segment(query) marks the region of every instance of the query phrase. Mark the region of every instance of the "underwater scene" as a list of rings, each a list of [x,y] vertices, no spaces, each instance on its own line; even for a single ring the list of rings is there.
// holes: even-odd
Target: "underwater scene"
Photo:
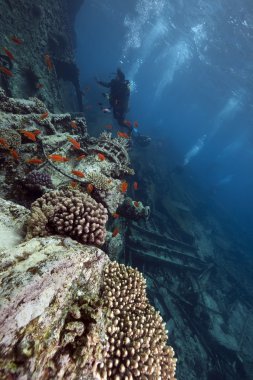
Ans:
[[[120,0],[0,0],[0,321],[0,380],[253,380],[253,73],[253,5],[251,0]]]

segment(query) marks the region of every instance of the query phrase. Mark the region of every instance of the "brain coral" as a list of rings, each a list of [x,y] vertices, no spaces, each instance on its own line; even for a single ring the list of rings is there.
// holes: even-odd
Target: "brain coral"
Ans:
[[[167,334],[161,317],[149,303],[146,294],[146,286],[145,281],[141,273],[130,267],[114,262],[109,264],[105,270],[104,279],[104,288],[102,296],[104,304],[108,311],[107,335],[108,339],[107,343],[102,354],[102,360],[98,360],[95,364],[94,369],[94,376],[98,379],[111,379],[118,380],[123,379],[127,380],[134,379],[152,379],[154,380],[175,379],[176,361],[172,347],[166,345],[167,339]]]
[[[92,244],[100,246],[104,243],[106,231],[105,227],[108,217],[107,210],[102,204],[98,203],[87,194],[76,190],[71,190],[60,190],[48,192],[38,199],[32,204],[31,215],[28,224],[27,238],[38,236],[47,236],[51,234],[58,234],[71,237],[80,242],[86,244]]]

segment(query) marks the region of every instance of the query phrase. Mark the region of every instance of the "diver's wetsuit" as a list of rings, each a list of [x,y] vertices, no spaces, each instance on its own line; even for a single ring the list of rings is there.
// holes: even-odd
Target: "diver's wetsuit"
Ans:
[[[126,113],[128,112],[128,103],[130,94],[129,81],[125,79],[123,72],[121,76],[117,75],[115,79],[112,79],[110,82],[96,81],[101,85],[107,88],[110,88],[109,102],[113,110],[113,114],[114,118],[118,121],[118,124],[124,127],[127,127],[124,122]]]

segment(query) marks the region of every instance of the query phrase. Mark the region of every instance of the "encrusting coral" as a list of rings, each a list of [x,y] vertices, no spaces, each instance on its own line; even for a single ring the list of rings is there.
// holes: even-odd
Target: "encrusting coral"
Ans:
[[[58,234],[71,237],[76,240],[84,244],[91,244],[99,246],[104,244],[106,232],[105,225],[108,219],[107,210],[102,204],[98,203],[87,194],[77,190],[63,189],[64,190],[52,191],[46,193],[32,204],[31,212],[31,216],[28,221],[27,239],[38,236],[46,236],[54,234]]]
[[[19,133],[14,130],[5,128],[1,128],[0,131],[0,138],[5,140],[7,144],[6,148],[2,143],[1,148],[2,149],[8,149],[10,148],[19,149],[21,144],[21,137]]]
[[[102,295],[104,302],[104,307],[108,309],[108,317],[107,332],[108,340],[102,353],[102,359],[96,361],[93,370],[94,375],[96,379],[113,379],[118,380],[123,379],[127,380],[134,379],[152,379],[156,380],[175,379],[176,361],[172,347],[166,345],[167,339],[167,335],[162,318],[149,303],[146,294],[146,284],[144,279],[140,272],[130,267],[113,262],[106,267],[104,274],[104,287]]]

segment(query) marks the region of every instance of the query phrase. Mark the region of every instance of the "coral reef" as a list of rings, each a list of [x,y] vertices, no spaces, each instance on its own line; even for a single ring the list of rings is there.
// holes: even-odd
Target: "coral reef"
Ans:
[[[0,138],[5,140],[7,144],[7,146],[1,145],[0,148],[5,150],[10,148],[17,149],[17,150],[20,148],[21,144],[21,137],[19,133],[14,130],[9,128],[10,129],[4,128],[0,128]]]
[[[30,172],[29,172],[25,178],[24,181],[25,186],[30,189],[33,190],[42,190],[45,188],[53,188],[52,180],[50,175],[47,173],[43,171],[34,170]]]
[[[115,262],[110,264],[105,268],[104,277],[104,284],[102,296],[104,303],[104,307],[108,308],[108,316],[107,329],[108,343],[106,344],[102,353],[102,359],[98,361],[94,367],[94,371],[95,375],[102,379],[168,379],[175,379],[176,361],[172,347],[166,346],[167,336],[161,317],[149,303],[146,296],[146,283],[139,271]]]
[[[28,224],[27,238],[38,236],[46,236],[52,234],[58,234],[71,237],[85,244],[93,244],[99,246],[104,244],[106,231],[105,226],[108,217],[106,208],[102,204],[98,203],[86,193],[82,193],[77,190],[59,190],[46,193],[32,204],[31,215]]]
[[[129,167],[130,162],[128,153],[127,149],[129,143],[127,139],[119,138],[113,138],[111,133],[103,132],[98,139],[91,140],[91,143],[88,148],[88,152],[91,154],[93,152],[99,152],[105,155],[108,159],[110,163],[110,167],[111,175],[117,177],[125,174],[134,175],[134,170]]]
[[[66,237],[45,237],[32,239],[13,248],[0,253],[1,282],[0,297],[0,379],[5,380],[10,378],[36,380],[70,380],[74,378],[81,380],[90,378],[94,357],[99,354],[101,343],[105,338],[104,319],[99,300],[99,295],[102,272],[104,266],[108,261],[107,257],[99,248],[85,246]]]
[[[119,212],[121,216],[123,216],[132,220],[147,219],[149,218],[150,214],[150,207],[148,206],[143,206],[142,202],[133,201],[130,197],[126,197],[123,203],[119,205],[118,212]]]
[[[79,74],[74,61],[74,42],[75,38],[74,27],[74,17],[77,10],[76,1],[74,3],[69,0],[55,0],[53,3],[48,0],[33,2],[29,0],[23,0],[15,4],[12,1],[0,0],[0,8],[4,10],[5,17],[5,21],[0,23],[0,46],[5,46],[14,55],[15,61],[8,60],[8,56],[1,52],[0,62],[12,71],[13,76],[8,78],[0,74],[0,86],[4,88],[9,95],[16,98],[20,97],[27,98],[36,96],[40,98],[52,112],[61,112],[64,110],[71,112],[78,112],[82,111],[82,100],[79,82]],[[46,54],[50,56],[52,63],[52,68],[50,71],[45,63],[44,56]],[[21,41],[20,45],[16,46],[11,39],[13,35],[17,36]]]
[[[0,251],[4,249],[12,248],[18,244],[24,239],[25,233],[26,222],[29,215],[30,211],[24,207],[16,204],[12,202],[6,200],[0,197]]]
[[[120,253],[121,254],[124,247],[124,243],[123,241],[122,234],[117,234],[117,236],[113,237],[111,232],[108,232],[106,236],[106,241],[104,246],[103,247],[104,250],[107,254],[111,261],[119,261],[120,257]]]
[[[114,263],[110,263],[106,255],[98,248],[85,246],[69,238],[52,236],[43,238],[34,238],[14,248],[0,252],[1,285],[0,294],[0,378],[6,380],[10,378],[38,380],[105,379],[174,379],[176,361],[173,357],[173,349],[166,345],[167,335],[160,317],[150,305],[145,294],[145,281],[137,270]]]

